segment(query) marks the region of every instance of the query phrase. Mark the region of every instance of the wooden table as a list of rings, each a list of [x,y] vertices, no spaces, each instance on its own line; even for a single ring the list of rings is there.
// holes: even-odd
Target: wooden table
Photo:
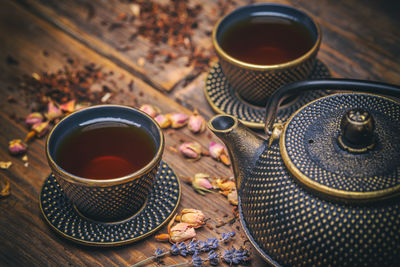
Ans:
[[[133,17],[128,1],[95,1],[83,0],[61,1],[35,0],[1,0],[0,5],[0,88],[1,92],[0,105],[0,161],[12,161],[12,167],[0,170],[0,176],[9,180],[11,187],[11,195],[0,200],[0,266],[29,266],[34,265],[67,266],[129,266],[152,255],[156,248],[168,249],[170,244],[157,242],[153,235],[134,243],[119,247],[99,248],[78,245],[61,237],[49,228],[40,211],[38,198],[43,183],[50,172],[44,152],[45,138],[37,138],[29,143],[27,167],[21,157],[13,157],[8,152],[8,141],[18,138],[24,139],[29,130],[23,120],[35,107],[22,89],[25,77],[54,73],[66,66],[71,70],[80,69],[91,63],[101,66],[104,73],[113,72],[113,96],[106,102],[129,105],[137,107],[145,103],[156,105],[164,112],[179,112],[189,114],[196,108],[207,120],[214,115],[203,94],[204,83],[208,68],[202,68],[199,61],[188,62],[192,51],[181,50],[176,51],[167,44],[153,45],[150,39],[135,33],[134,23],[128,23],[126,16]],[[400,85],[400,23],[398,13],[400,7],[398,1],[380,0],[359,1],[353,0],[330,1],[326,0],[273,0],[308,11],[316,17],[322,27],[323,39],[318,57],[329,69],[333,77],[342,77],[383,81]],[[197,239],[204,240],[235,229],[237,236],[228,246],[238,247],[244,244],[253,252],[251,266],[260,266],[265,264],[246,240],[238,220],[218,227],[220,221],[228,220],[232,215],[233,206],[229,204],[225,197],[217,193],[209,193],[205,196],[195,193],[189,184],[182,183],[182,197],[179,209],[188,208],[202,209],[208,219],[207,224],[197,231]],[[188,129],[165,130],[166,144],[164,159],[177,174],[192,177],[195,173],[204,172],[216,177],[228,177],[232,175],[231,169],[207,156],[195,162],[187,160],[175,150],[181,142],[195,139],[205,147],[218,139],[209,132],[194,136]],[[192,47],[201,48],[209,66],[215,62],[209,33],[218,17],[247,1],[212,1],[190,0],[190,6],[200,5],[197,23],[193,28]],[[172,264],[186,261],[182,256],[163,258],[163,264]],[[165,225],[158,233],[167,232]],[[158,1],[163,5],[169,0]],[[155,267],[161,264],[152,263]]]

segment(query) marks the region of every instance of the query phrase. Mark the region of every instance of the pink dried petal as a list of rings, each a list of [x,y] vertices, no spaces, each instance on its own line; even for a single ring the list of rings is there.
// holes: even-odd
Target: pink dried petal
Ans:
[[[193,179],[192,184],[193,187],[198,193],[203,194],[205,193],[203,192],[212,192],[208,189],[212,189],[213,187],[208,179],[210,177],[208,174],[200,173],[196,173]]]
[[[196,233],[193,227],[189,226],[189,224],[185,223],[178,223],[170,229],[169,236],[170,234],[170,241],[174,243],[178,243],[192,238],[195,237]]]
[[[199,133],[203,132],[206,128],[206,122],[204,118],[195,111],[193,115],[190,116],[188,123],[188,127],[191,132],[195,133]]]
[[[167,115],[171,121],[171,127],[174,128],[180,128],[186,125],[188,121],[189,117],[187,114],[181,113],[174,113],[170,114],[167,114]]]
[[[35,124],[32,126],[32,130],[36,132],[36,136],[40,138],[41,137],[45,135],[48,132],[49,128],[49,121],[44,122]]]
[[[46,114],[45,115],[48,120],[51,121],[62,116],[62,112],[60,108],[58,108],[51,100],[48,104],[48,110]]]
[[[32,112],[34,113],[29,114],[26,118],[25,120],[26,124],[30,125],[30,126],[34,124],[39,123],[43,121],[43,115],[41,113],[37,112]]]
[[[164,128],[168,128],[171,124],[171,122],[169,118],[168,117],[168,116],[161,114],[158,115],[154,118],[157,123],[158,123],[160,127],[164,129]]]
[[[23,143],[21,139],[14,139],[9,142],[9,147],[8,147],[10,154],[15,155],[17,155],[25,153],[27,149],[27,145],[24,143]]]
[[[201,146],[198,142],[192,141],[194,142],[186,142],[180,145],[179,147],[179,151],[185,156],[189,158],[196,159],[200,158],[202,150]]]
[[[153,118],[157,116],[156,115],[160,112],[160,109],[152,105],[148,104],[143,104],[139,109],[147,114]]]
[[[209,147],[209,152],[211,157],[215,159],[219,160],[219,159],[221,155],[224,151],[224,149],[223,145],[214,142],[210,142]]]
[[[60,104],[60,109],[65,112],[71,113],[71,112],[75,111],[75,102],[77,101],[73,100],[71,100],[67,102],[62,104],[61,106]]]

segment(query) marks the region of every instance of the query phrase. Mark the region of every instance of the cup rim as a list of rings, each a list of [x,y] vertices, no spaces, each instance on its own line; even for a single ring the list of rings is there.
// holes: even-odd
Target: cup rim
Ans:
[[[123,105],[113,104],[101,104],[88,107],[71,113],[66,116],[61,120],[53,127],[48,135],[45,146],[46,154],[50,167],[53,173],[57,177],[61,177],[68,182],[82,184],[89,186],[107,186],[125,183],[141,177],[146,174],[153,170],[161,160],[164,149],[165,142],[163,133],[161,128],[155,120],[150,116],[144,112],[138,109],[131,107]],[[50,139],[53,134],[59,125],[63,122],[69,119],[73,116],[77,116],[80,112],[85,112],[92,109],[102,109],[104,108],[115,108],[128,110],[132,111],[137,112],[142,115],[148,119],[153,123],[157,130],[159,134],[160,138],[160,144],[154,156],[151,161],[147,163],[144,167],[134,172],[124,176],[115,178],[107,179],[93,179],[81,177],[73,174],[62,168],[53,158],[50,153],[49,145]]]
[[[272,70],[277,70],[289,68],[295,66],[311,57],[315,53],[317,52],[320,46],[322,37],[322,33],[319,25],[314,17],[310,14],[294,7],[282,4],[268,3],[257,3],[240,7],[230,12],[218,20],[213,29],[212,34],[212,42],[217,54],[230,63],[242,68],[261,71]],[[261,65],[250,63],[245,62],[235,58],[226,53],[222,48],[219,43],[217,39],[217,33],[218,29],[222,22],[226,20],[231,14],[253,7],[258,7],[256,6],[269,7],[281,7],[291,9],[302,14],[306,17],[308,17],[317,29],[317,37],[315,41],[313,46],[304,54],[297,58],[290,61],[285,62],[277,64],[269,65]]]

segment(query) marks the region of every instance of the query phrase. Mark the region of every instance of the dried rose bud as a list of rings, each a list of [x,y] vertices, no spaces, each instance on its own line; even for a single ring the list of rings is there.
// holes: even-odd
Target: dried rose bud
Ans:
[[[39,137],[39,138],[43,136],[48,132],[49,128],[49,121],[44,122],[35,124],[32,126],[32,130],[35,131],[37,137]]]
[[[67,102],[60,105],[60,109],[65,112],[70,113],[74,111],[75,111],[75,103],[76,101],[75,100],[71,100]]]
[[[219,189],[223,191],[229,191],[236,190],[236,185],[234,181],[225,179],[217,179],[217,182],[216,180]]]
[[[225,165],[229,166],[230,164],[230,162],[224,146],[218,143],[212,142],[210,142],[209,147],[209,152],[211,157],[217,160],[222,161]]]
[[[180,128],[186,125],[188,121],[189,117],[189,116],[183,113],[170,113],[172,114],[167,114],[171,122],[171,127],[174,128]]]
[[[157,116],[156,115],[160,112],[160,109],[159,108],[149,104],[143,104],[139,109],[147,114],[153,118]]]
[[[188,127],[191,132],[195,133],[199,133],[203,132],[206,128],[206,122],[204,118],[200,115],[198,113],[196,109],[193,114],[193,115],[190,116],[188,123]]]
[[[178,223],[170,229],[169,233],[170,237],[170,242],[175,243],[183,242],[184,241],[192,238],[195,237],[196,233],[193,227],[189,226],[189,224],[185,223]]]
[[[185,156],[189,158],[195,159],[199,159],[201,156],[202,148],[200,144],[197,142],[193,141],[191,142],[186,142],[180,145],[179,147],[179,151]]]
[[[51,100],[48,104],[48,110],[46,114],[45,115],[48,120],[51,121],[62,116],[62,112],[60,108],[58,108]]]
[[[10,154],[15,155],[23,154],[25,153],[27,149],[27,145],[22,142],[23,141],[19,139],[15,139],[9,142],[9,150]]]
[[[181,212],[180,218],[180,222],[182,223],[186,223],[190,226],[194,228],[198,228],[205,224],[205,220],[206,218],[202,211],[194,209],[183,209]]]
[[[39,123],[43,121],[43,115],[41,113],[37,112],[32,112],[34,113],[29,114],[26,118],[25,120],[26,124],[30,125],[30,126],[34,124]]]
[[[164,129],[164,128],[168,128],[171,124],[171,122],[168,116],[161,114],[158,115],[154,118],[157,123],[158,123],[160,127]]]
[[[214,188],[213,187],[208,179],[210,176],[207,174],[201,173],[197,173],[193,179],[192,182],[192,186],[196,192],[197,192],[204,195],[204,192],[212,192],[210,189]]]

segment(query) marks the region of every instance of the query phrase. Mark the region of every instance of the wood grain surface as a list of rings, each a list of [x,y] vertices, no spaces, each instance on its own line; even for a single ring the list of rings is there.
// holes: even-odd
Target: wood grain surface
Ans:
[[[169,244],[157,242],[153,235],[138,242],[120,247],[106,248],[97,248],[78,245],[61,237],[50,229],[44,220],[39,208],[38,198],[43,183],[50,172],[44,152],[45,137],[29,142],[27,167],[21,157],[12,157],[8,151],[8,142],[13,139],[24,139],[29,130],[23,120],[31,112],[33,103],[20,88],[25,76],[34,74],[53,73],[65,68],[80,69],[89,64],[93,63],[107,73],[111,71],[115,89],[109,102],[137,107],[146,103],[158,106],[163,113],[176,112],[191,114],[195,108],[208,120],[214,114],[203,94],[204,82],[208,69],[197,68],[196,63],[186,64],[191,51],[179,51],[180,57],[166,63],[164,55],[159,55],[151,62],[146,57],[155,49],[174,50],[166,44],[157,47],[149,40],[139,35],[133,39],[129,39],[136,29],[131,24],[110,29],[110,24],[122,13],[130,12],[129,1],[98,1],[0,0],[0,7],[0,119],[0,161],[12,161],[10,169],[0,170],[0,178],[9,180],[11,187],[11,195],[0,199],[0,266],[129,266],[152,255],[156,248],[169,248]],[[399,5],[397,1],[315,0],[272,0],[276,2],[291,5],[312,14],[320,24],[323,34],[322,45],[318,57],[330,70],[333,76],[383,81],[400,85],[400,19],[398,15]],[[244,244],[252,251],[250,266],[267,265],[246,240],[238,220],[218,228],[219,220],[226,220],[232,216],[233,207],[220,193],[210,193],[205,196],[196,193],[189,185],[182,183],[182,198],[179,209],[194,208],[202,210],[208,219],[207,225],[197,231],[197,238],[201,240],[219,236],[222,232],[237,231],[238,236],[228,245],[238,247]],[[196,173],[204,172],[216,177],[232,177],[232,169],[208,157],[204,157],[194,162],[186,159],[176,151],[181,142],[196,140],[206,149],[210,141],[220,141],[208,131],[195,136],[186,128],[175,130],[165,129],[166,147],[163,158],[180,176],[192,176]],[[249,2],[224,0],[214,1],[190,0],[190,6],[201,5],[201,10],[198,16],[198,27],[193,30],[193,44],[203,49],[210,66],[216,62],[209,35],[216,20],[225,13]],[[162,259],[165,265],[183,262],[185,258],[179,256]],[[169,4],[168,0],[159,0],[161,4]],[[165,226],[157,233],[166,233]],[[160,262],[149,266],[163,266]],[[121,49],[127,45],[132,47],[128,49]],[[128,86],[133,81],[132,89]]]

